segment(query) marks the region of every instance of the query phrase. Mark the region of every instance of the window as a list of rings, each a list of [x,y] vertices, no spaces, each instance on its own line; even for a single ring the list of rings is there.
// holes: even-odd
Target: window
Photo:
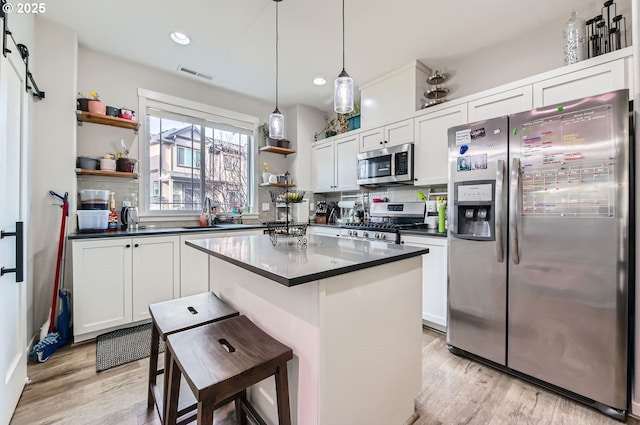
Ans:
[[[177,147],[178,151],[177,162],[178,166],[184,167],[195,168],[200,168],[200,154],[199,150],[195,150],[188,148],[179,146]]]
[[[206,108],[217,109],[199,104],[203,109],[193,109],[193,102],[158,94],[153,94],[164,99],[172,99],[174,103],[156,101],[147,97],[141,102],[146,111],[146,156],[148,179],[152,184],[146,190],[146,211],[151,212],[178,211],[198,214],[202,210],[204,198],[208,197],[220,211],[229,213],[235,210],[251,211],[251,201],[254,195],[253,180],[254,127],[259,120],[226,110],[224,116],[208,113]],[[232,117],[250,118],[247,123]]]

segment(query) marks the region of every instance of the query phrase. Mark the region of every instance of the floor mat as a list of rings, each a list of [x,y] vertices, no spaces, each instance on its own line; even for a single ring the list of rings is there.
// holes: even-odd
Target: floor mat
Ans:
[[[96,358],[96,371],[99,372],[150,356],[151,330],[152,324],[148,323],[103,334],[97,337]],[[160,352],[164,352],[164,343],[161,339],[159,347]]]

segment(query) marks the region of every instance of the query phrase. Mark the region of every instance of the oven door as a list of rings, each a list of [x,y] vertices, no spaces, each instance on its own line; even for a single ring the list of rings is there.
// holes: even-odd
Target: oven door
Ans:
[[[360,154],[358,156],[358,175],[357,180],[358,184],[369,184],[387,181],[385,178],[390,178],[392,174],[393,154],[389,153],[385,153],[383,154],[376,151],[374,157],[373,152]]]
[[[409,184],[413,184],[413,144],[404,144],[383,149],[360,153],[357,157],[358,161],[357,182],[360,185],[374,185],[400,183]]]

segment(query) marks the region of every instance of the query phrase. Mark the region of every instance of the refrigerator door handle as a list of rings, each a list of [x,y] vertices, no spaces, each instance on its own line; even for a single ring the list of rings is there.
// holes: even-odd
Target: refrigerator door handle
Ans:
[[[520,162],[519,158],[513,158],[511,172],[509,208],[509,228],[511,252],[513,263],[517,265],[520,262],[519,253],[517,226],[518,214],[518,207],[519,203],[518,201],[520,177]]]
[[[495,191],[495,197],[494,195],[495,203],[495,239],[496,259],[500,263],[504,261],[504,250],[502,236],[502,217],[503,213],[502,209],[503,201],[503,194],[504,172],[505,164],[504,160],[498,160],[497,165]]]

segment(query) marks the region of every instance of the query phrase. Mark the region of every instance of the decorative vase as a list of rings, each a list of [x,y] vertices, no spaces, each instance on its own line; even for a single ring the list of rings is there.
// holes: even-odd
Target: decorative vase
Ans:
[[[579,19],[575,10],[572,10],[571,17],[565,26],[563,34],[564,48],[564,64],[567,65],[576,63],[586,58],[586,39],[585,20]]]

